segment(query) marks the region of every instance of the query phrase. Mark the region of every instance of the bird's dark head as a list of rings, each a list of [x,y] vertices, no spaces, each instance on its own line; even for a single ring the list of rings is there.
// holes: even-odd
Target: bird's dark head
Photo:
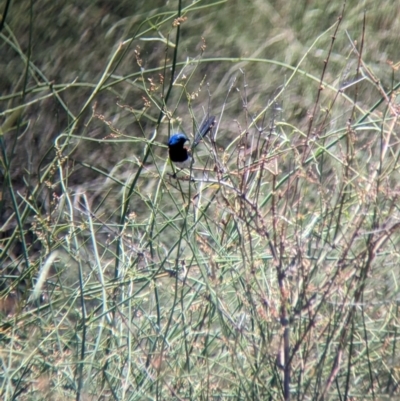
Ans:
[[[183,147],[183,146],[188,140],[188,138],[182,133],[178,133],[171,136],[168,142],[168,146],[171,147]]]

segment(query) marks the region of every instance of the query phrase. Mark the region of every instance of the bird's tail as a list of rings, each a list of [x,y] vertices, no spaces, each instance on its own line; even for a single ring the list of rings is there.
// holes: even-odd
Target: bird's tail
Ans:
[[[215,116],[211,116],[207,118],[206,119],[201,126],[194,140],[193,144],[193,148],[198,145],[198,144],[202,139],[212,128],[215,124]]]

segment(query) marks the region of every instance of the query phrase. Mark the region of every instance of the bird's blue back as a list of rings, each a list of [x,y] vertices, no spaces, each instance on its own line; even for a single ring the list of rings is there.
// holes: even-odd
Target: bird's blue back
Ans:
[[[168,146],[175,146],[182,145],[189,139],[182,133],[178,133],[171,136],[168,142]]]

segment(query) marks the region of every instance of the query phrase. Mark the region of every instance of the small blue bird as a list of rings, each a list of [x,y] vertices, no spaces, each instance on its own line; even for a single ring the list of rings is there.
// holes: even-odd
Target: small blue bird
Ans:
[[[169,157],[172,162],[178,167],[182,169],[190,167],[194,160],[192,154],[192,149],[194,149],[205,135],[210,131],[215,124],[215,116],[211,116],[205,120],[196,136],[191,149],[184,146],[188,139],[183,133],[178,133],[171,136],[168,142],[169,153]]]

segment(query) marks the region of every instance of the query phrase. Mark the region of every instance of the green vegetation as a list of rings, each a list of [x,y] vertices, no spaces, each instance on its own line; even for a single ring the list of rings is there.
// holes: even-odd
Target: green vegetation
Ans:
[[[399,398],[399,351],[397,345],[400,304],[399,119],[399,63],[400,5],[393,1],[371,2],[222,1],[170,2],[119,1],[116,5],[102,1],[58,2],[42,0],[0,4],[2,15],[0,27],[0,179],[1,349],[0,398],[6,400],[290,400],[386,400]],[[205,115],[218,116],[213,132],[196,149],[194,169],[175,172],[167,158],[167,138],[179,129],[192,138]]]

